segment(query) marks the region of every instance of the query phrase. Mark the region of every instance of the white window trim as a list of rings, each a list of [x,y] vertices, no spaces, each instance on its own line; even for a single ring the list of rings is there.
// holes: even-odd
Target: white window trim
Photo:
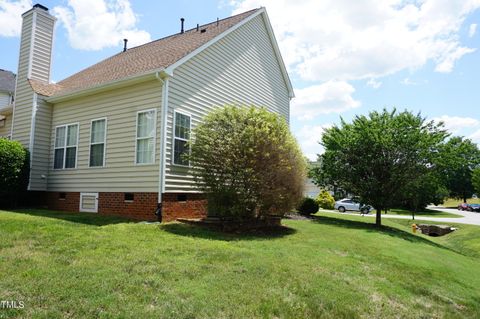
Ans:
[[[99,193],[82,193],[84,192],[80,193],[79,210],[79,212],[83,212],[98,213],[98,199]],[[84,195],[85,196],[95,196],[95,209],[82,209],[82,204]]]
[[[106,150],[107,132],[108,122],[107,117],[103,117],[103,118],[92,119],[90,123],[89,149],[88,162],[88,167],[91,168],[101,168],[106,167]],[[97,121],[101,121],[99,120],[104,120],[105,122],[104,142],[103,140],[104,147],[103,156],[103,162],[102,166],[92,166],[90,165],[91,147],[93,145],[102,144],[100,143],[92,143],[92,136],[93,122]]]
[[[191,131],[192,122],[192,118],[191,114],[183,111],[180,111],[174,110],[174,113],[172,127],[172,133],[171,154],[171,164],[175,166],[181,167],[185,167],[189,168],[191,167],[190,162],[190,160],[188,165],[186,165],[175,163],[175,139],[177,139],[183,141],[189,142],[190,140],[182,138],[178,137],[175,136],[175,126],[177,114],[182,114],[180,115],[188,116],[190,119],[189,132],[190,138],[191,140],[191,136],[192,130]],[[190,149],[189,152],[190,154]]]
[[[67,124],[59,125],[55,127],[55,132],[53,148],[54,149],[53,156],[53,170],[72,170],[77,169],[78,163],[79,141],[80,130],[80,126],[79,122],[75,122],[77,123],[71,123]],[[76,147],[75,167],[69,168],[65,168],[66,158],[67,139],[68,137],[68,127],[71,126],[75,126],[73,125],[77,125],[77,138],[75,147]],[[61,128],[59,127],[65,127],[65,142],[64,147],[57,148],[55,145],[56,143],[56,136],[57,128]],[[55,150],[57,150],[58,149],[64,149],[64,154],[63,159],[62,168],[55,168]]]
[[[135,149],[134,160],[134,164],[139,166],[148,165],[154,165],[156,162],[156,140],[157,118],[157,110],[154,108],[150,109],[138,111],[137,112],[135,126],[136,127],[135,134]],[[145,163],[138,163],[137,160],[137,152],[138,140],[141,139],[146,139],[144,138],[138,138],[138,124],[139,114],[151,112],[152,110],[154,113],[154,124],[153,145],[153,162]]]

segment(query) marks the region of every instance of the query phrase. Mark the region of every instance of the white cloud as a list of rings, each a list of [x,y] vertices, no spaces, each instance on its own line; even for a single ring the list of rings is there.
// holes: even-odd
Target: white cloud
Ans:
[[[379,1],[375,0],[354,1],[348,0],[304,0],[300,1],[280,0],[233,0],[234,13],[261,6],[266,6],[285,60],[289,70],[304,80],[315,81],[373,79],[392,74],[401,70],[414,70],[423,66],[429,61],[433,62],[436,72],[452,72],[455,63],[463,56],[475,50],[460,44],[459,32],[466,17],[480,6],[480,0],[432,0],[412,1],[390,0]]]
[[[404,85],[411,86],[419,85],[420,83],[416,81],[411,80],[409,77],[404,78],[402,81],[399,82]]]
[[[301,89],[296,89],[295,92],[296,96],[292,101],[291,109],[292,115],[302,120],[308,120],[322,114],[339,113],[355,108],[359,107],[361,103],[353,98],[352,95],[355,91],[354,87],[346,82],[340,81],[329,81],[319,85],[314,85]]]
[[[9,37],[15,37],[20,36],[22,20],[21,15],[28,10],[32,8],[32,4],[30,0],[11,1],[9,0],[0,0],[0,36]]]
[[[477,28],[477,24],[475,23],[471,23],[469,27],[469,31],[468,35],[469,37],[473,37],[476,33]]]
[[[138,19],[137,15],[134,13],[128,0],[68,0],[68,6],[55,6],[52,11],[59,21],[67,30],[69,41],[73,48],[85,50],[100,50],[104,48],[120,45],[124,38],[128,38],[130,47],[142,44],[151,41],[150,34],[143,30],[139,30],[136,26]]]
[[[474,142],[480,145],[480,130],[478,130],[469,136],[467,137],[470,139]]]
[[[480,121],[474,118],[443,115],[444,116],[434,118],[433,120],[437,122],[441,122],[440,121],[444,123],[446,129],[452,133],[456,133],[462,130],[462,129],[469,128],[477,127],[480,125]]]
[[[332,127],[332,124],[326,124],[317,126],[311,125],[306,125],[299,129],[295,134],[300,145],[305,155],[311,160],[317,160],[317,154],[323,153],[324,149],[319,143],[325,130],[326,129]]]
[[[382,84],[382,82],[378,81],[373,78],[367,81],[367,86],[369,86],[375,89],[378,89]]]

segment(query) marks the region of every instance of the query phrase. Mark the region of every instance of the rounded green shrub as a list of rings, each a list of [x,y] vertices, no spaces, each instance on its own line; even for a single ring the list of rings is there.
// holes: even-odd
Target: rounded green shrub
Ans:
[[[199,189],[208,195],[208,215],[235,220],[260,220],[268,216],[282,216],[293,209],[302,197],[306,168],[306,162],[295,139],[290,132],[285,119],[263,108],[238,106],[225,106],[214,110],[205,117],[202,122],[193,130],[190,155],[188,156],[194,169],[192,171]]]
[[[310,215],[315,213],[319,210],[319,206],[317,202],[313,199],[308,197],[305,197],[300,203],[297,209],[298,212],[303,215]]]
[[[316,201],[321,208],[324,209],[334,209],[335,200],[334,198],[327,190],[323,189],[322,189],[316,199]]]
[[[5,138],[0,138],[0,204],[5,205],[14,205],[19,197],[27,188],[29,176],[29,152],[24,148],[22,144],[16,141],[12,141]]]

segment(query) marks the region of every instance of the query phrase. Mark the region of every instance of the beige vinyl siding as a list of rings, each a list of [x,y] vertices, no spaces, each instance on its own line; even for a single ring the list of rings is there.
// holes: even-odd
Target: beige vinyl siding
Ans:
[[[7,92],[0,92],[0,109],[1,109],[8,106],[10,103],[11,99],[11,95]]]
[[[8,114],[7,116],[6,114],[5,125],[2,127],[0,127],[0,137],[6,137],[10,136],[11,132],[12,114]]]
[[[43,10],[35,10],[37,15],[36,17],[36,21],[34,30],[35,32],[33,44],[33,51],[31,73],[31,78],[39,80],[48,83],[50,78],[51,56],[52,51],[53,33],[55,19]]]
[[[49,164],[50,143],[52,110],[52,106],[44,101],[44,97],[38,95],[36,101],[37,101],[36,108],[35,123],[34,142],[32,145],[32,157],[30,177],[30,190],[47,190],[47,180]]]
[[[25,147],[29,147],[30,141],[30,133],[32,113],[33,97],[33,91],[27,79],[30,60],[30,56],[32,29],[33,12],[29,13],[30,14],[25,15],[22,24],[22,30],[20,48],[19,63],[18,68],[17,81],[13,119],[13,132],[12,139],[16,140],[22,143]]]
[[[259,15],[176,69],[169,85],[169,106],[167,122],[166,186],[166,192],[183,192],[196,191],[194,181],[187,168],[172,165],[172,134],[173,114],[174,110],[191,115],[192,128],[215,106],[227,104],[241,104],[262,106],[273,112],[280,114],[288,121],[289,117],[289,93],[277,59],[262,15]]]
[[[52,125],[50,140],[50,157],[48,187],[49,191],[106,192],[158,192],[159,182],[159,155],[160,145],[159,132],[162,88],[159,81],[154,80],[127,87],[55,104],[53,108]],[[53,170],[55,126],[79,122],[79,141],[77,153],[77,169]],[[135,165],[137,112],[155,108],[157,119],[155,154],[155,160],[154,164]],[[105,167],[89,167],[90,133],[91,120],[105,117],[107,121]]]

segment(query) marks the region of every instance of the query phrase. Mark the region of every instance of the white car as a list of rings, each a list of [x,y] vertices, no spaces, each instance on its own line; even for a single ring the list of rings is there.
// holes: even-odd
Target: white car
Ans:
[[[352,211],[358,211],[367,214],[373,209],[371,206],[367,205],[362,205],[358,202],[354,200],[347,198],[343,199],[335,202],[334,209],[338,210],[339,212]]]

